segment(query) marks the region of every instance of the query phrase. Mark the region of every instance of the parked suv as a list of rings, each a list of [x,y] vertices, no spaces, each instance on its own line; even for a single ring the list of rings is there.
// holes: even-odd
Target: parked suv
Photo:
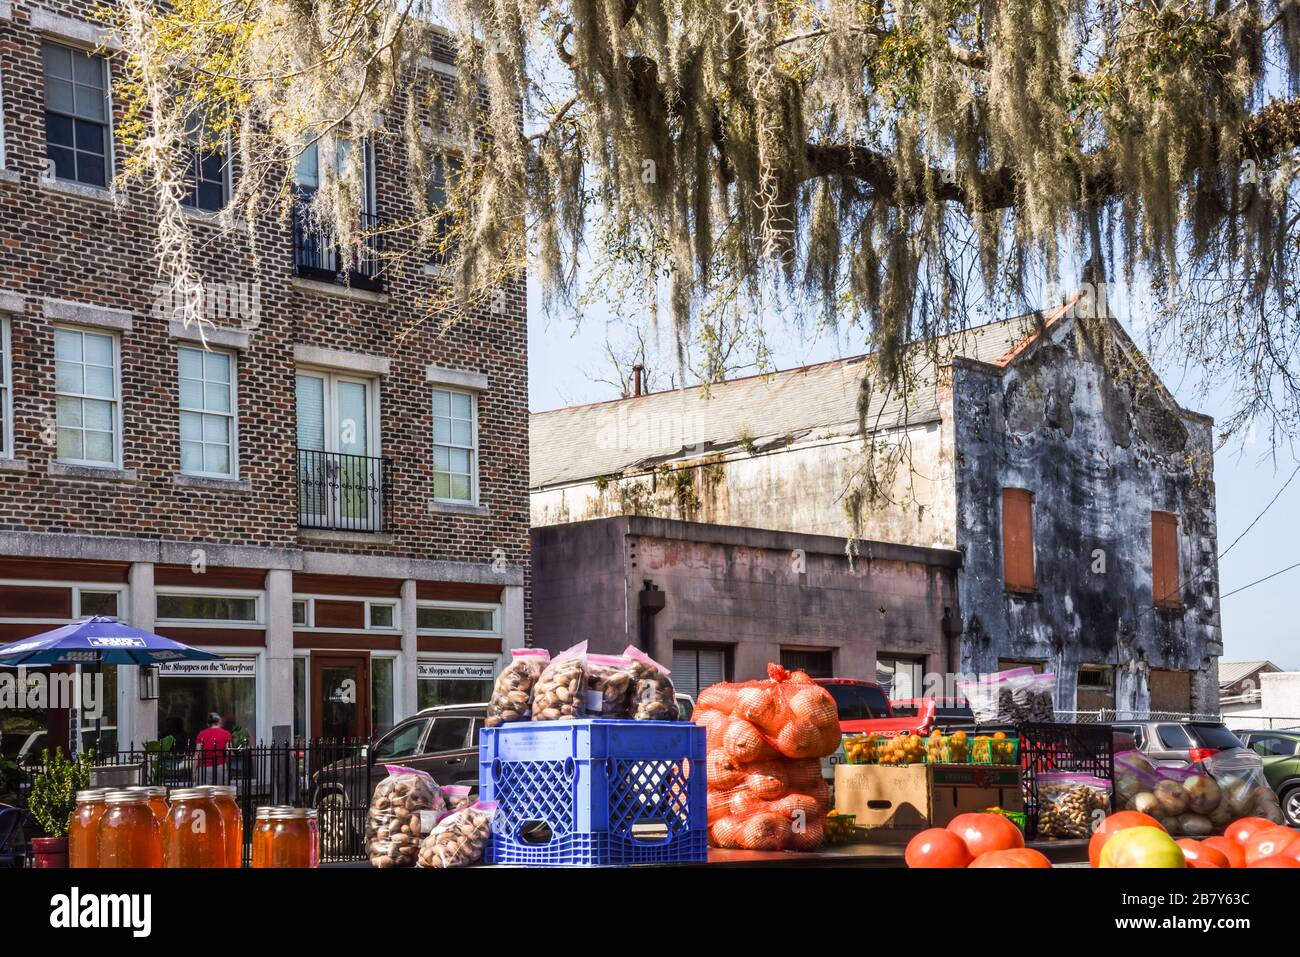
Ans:
[[[1245,745],[1235,734],[1219,721],[1148,720],[1144,721],[1119,721],[1111,723],[1114,730],[1132,735],[1138,748],[1157,765],[1180,765],[1184,763],[1198,763],[1219,752],[1231,750],[1245,750]]]
[[[1269,785],[1277,795],[1288,824],[1294,827],[1300,827],[1300,729],[1277,730],[1239,731],[1238,735],[1247,747],[1259,754],[1263,763],[1264,773]]]

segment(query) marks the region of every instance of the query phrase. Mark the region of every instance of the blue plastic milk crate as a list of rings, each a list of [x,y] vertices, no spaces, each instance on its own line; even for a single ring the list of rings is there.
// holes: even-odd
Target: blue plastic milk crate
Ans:
[[[586,866],[703,862],[707,857],[706,749],[704,728],[685,722],[666,722],[594,719],[512,723],[482,730],[480,741],[480,798],[499,802],[486,859],[495,864]]]

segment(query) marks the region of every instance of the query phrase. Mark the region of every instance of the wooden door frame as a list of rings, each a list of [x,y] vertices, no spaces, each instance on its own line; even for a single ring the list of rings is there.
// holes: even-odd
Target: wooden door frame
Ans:
[[[368,651],[319,651],[312,649],[309,654],[309,687],[311,691],[311,725],[314,736],[321,736],[323,729],[323,712],[321,694],[323,690],[323,684],[320,679],[320,668],[335,665],[359,665],[359,686],[357,690],[357,705],[360,716],[360,738],[369,742],[373,733],[371,713],[370,694],[371,675],[370,671],[371,657]]]

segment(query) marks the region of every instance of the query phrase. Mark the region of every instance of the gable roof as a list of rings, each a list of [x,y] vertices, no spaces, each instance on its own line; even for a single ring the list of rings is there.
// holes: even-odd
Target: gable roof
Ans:
[[[1251,675],[1261,671],[1277,672],[1282,670],[1268,660],[1238,661],[1221,661],[1219,663],[1219,683],[1221,688],[1226,688]]]
[[[761,449],[765,444],[857,433],[861,383],[874,358],[868,354],[766,374],[759,374],[712,384],[707,391],[693,387],[533,413],[530,422],[530,488],[537,489],[622,473],[631,468],[645,468],[686,455],[705,455],[739,448],[743,435]],[[865,418],[873,431],[939,419],[936,354],[942,366],[954,355],[1004,366],[1015,360],[1044,329],[1069,311],[1066,305],[1045,314],[1033,313],[966,329],[935,340],[936,350],[915,349],[910,361],[919,386],[905,394],[875,390],[869,396]]]

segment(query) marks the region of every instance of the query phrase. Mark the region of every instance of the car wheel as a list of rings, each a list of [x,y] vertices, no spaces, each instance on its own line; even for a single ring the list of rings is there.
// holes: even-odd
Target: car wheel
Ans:
[[[1300,827],[1300,785],[1290,787],[1284,792],[1280,800],[1281,807],[1288,824],[1293,827]]]
[[[319,796],[316,802],[320,835],[322,859],[333,860],[346,858],[353,842],[350,815],[345,795],[339,791],[331,791]]]

